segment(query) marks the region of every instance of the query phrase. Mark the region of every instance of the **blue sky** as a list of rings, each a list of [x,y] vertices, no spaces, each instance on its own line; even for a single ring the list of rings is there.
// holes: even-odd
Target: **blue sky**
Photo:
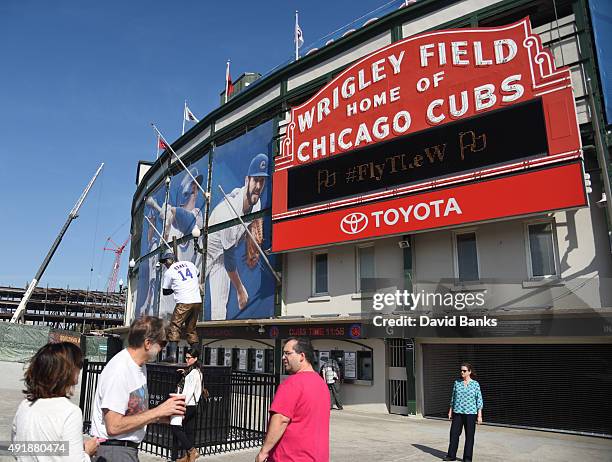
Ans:
[[[231,59],[234,79],[244,72],[266,72],[293,56],[294,11],[298,8],[306,46],[387,2],[378,0],[220,2],[188,0],[178,1],[108,0],[103,2],[4,0],[0,3],[0,48],[3,60],[0,75],[0,124],[3,141],[0,145],[1,237],[4,247],[0,285],[24,286],[33,276],[79,195],[101,162],[107,163],[103,173],[60,246],[40,284],[55,287],[105,289],[114,254],[102,250],[109,234],[119,243],[129,235],[131,205],[138,159],[155,159],[155,137],[148,123],[154,121],[170,141],[180,136],[184,98],[199,118],[217,107],[224,84],[226,59]],[[127,255],[125,251],[120,276],[126,279]]]

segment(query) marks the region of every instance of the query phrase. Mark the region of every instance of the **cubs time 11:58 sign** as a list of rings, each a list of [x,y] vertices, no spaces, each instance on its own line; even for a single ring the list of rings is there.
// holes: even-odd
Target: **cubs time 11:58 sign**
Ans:
[[[438,31],[414,36],[385,47],[353,64],[302,105],[292,108],[280,155],[276,158],[273,182],[273,251],[281,251],[489,220],[587,205],[584,187],[581,147],[569,69],[556,69],[551,54],[542,47],[540,38],[532,33],[528,17],[517,23],[502,27]]]

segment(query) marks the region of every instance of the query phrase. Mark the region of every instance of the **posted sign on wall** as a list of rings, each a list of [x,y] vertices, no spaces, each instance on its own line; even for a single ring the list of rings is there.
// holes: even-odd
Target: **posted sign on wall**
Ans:
[[[583,182],[580,140],[569,69],[556,70],[549,52],[543,49],[539,37],[532,34],[528,18],[514,24],[495,28],[447,30],[418,35],[387,46],[352,65],[302,105],[292,109],[280,156],[276,158],[273,185],[273,252],[400,233],[587,205]],[[514,195],[518,187],[529,188]]]

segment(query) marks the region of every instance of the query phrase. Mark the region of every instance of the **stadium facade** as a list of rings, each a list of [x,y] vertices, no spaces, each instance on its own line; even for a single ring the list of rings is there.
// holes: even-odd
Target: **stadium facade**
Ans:
[[[190,259],[200,266],[206,294],[199,326],[207,364],[231,365],[239,370],[280,373],[282,340],[292,335],[312,337],[320,363],[333,356],[343,368],[342,395],[346,405],[393,413],[445,417],[452,383],[462,361],[470,361],[478,369],[485,399],[484,419],[489,423],[611,436],[609,392],[612,381],[612,289],[610,160],[610,62],[600,48],[607,33],[602,19],[610,10],[603,0],[423,0],[392,4],[393,9],[349,27],[292,62],[250,83],[170,145],[188,167],[188,174],[167,149],[154,164],[140,163],[132,210],[132,249],[126,322],[145,313],[169,317],[173,307],[171,297],[160,296],[159,233],[176,247],[180,259]],[[262,222],[264,257],[250,258],[241,216],[244,223]],[[195,226],[203,232],[197,239],[190,234]]]

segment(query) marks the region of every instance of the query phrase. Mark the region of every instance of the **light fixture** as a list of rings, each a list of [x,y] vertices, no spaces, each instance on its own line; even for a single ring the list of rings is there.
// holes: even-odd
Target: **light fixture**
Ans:
[[[129,268],[133,269],[136,265],[136,262],[134,258],[132,258],[131,260],[130,258],[129,264]]]
[[[201,231],[199,227],[196,224],[192,230],[191,235],[192,233],[195,251],[202,254],[202,250],[199,244],[198,240],[201,235]]]
[[[258,328],[258,333],[262,335],[265,333],[265,329],[263,325],[260,325],[259,330]]]

